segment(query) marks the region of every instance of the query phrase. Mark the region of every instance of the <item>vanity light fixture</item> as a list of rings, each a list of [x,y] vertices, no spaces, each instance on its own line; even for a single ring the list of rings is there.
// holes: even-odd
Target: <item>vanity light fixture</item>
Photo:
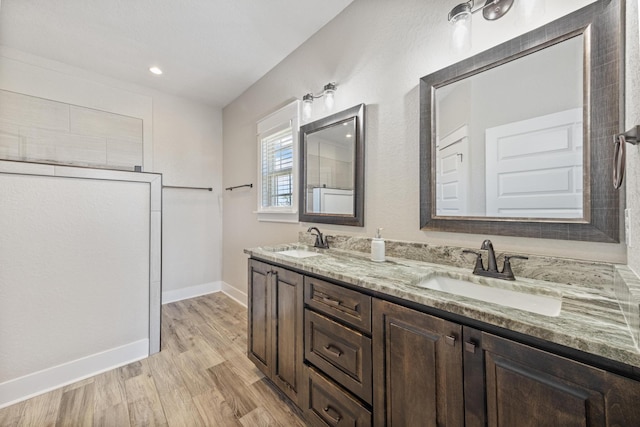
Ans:
[[[474,10],[475,0],[471,0],[457,5],[448,13],[448,21],[454,26],[452,42],[455,48],[460,49],[466,48],[470,43],[471,21],[472,15],[477,12],[482,11],[485,19],[492,21],[499,19],[507,13],[512,7],[514,0],[487,0],[483,6],[479,7]]]
[[[163,72],[160,68],[156,66],[153,66],[149,68],[149,70],[150,72],[156,75],[162,75],[163,73]]]
[[[507,13],[512,7],[514,0],[487,0],[484,5],[474,10],[475,0],[471,0],[457,5],[448,13],[448,21],[454,24],[462,20],[466,20],[471,19],[472,14],[482,10],[484,18],[491,21],[499,19]]]
[[[324,97],[325,104],[325,108],[329,111],[333,110],[334,102],[334,95],[338,85],[334,82],[330,82],[325,85],[321,94],[317,95],[313,95],[313,93],[308,93],[304,95],[302,99],[303,105],[303,116],[305,120],[310,118],[312,113],[312,107],[314,99]]]

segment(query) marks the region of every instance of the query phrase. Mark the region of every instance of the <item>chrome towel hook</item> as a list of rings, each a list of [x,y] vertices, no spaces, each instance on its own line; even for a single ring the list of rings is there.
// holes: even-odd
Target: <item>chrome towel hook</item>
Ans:
[[[626,132],[614,135],[614,146],[613,169],[613,185],[615,189],[619,189],[621,186],[624,178],[626,158],[626,143],[637,145],[640,141],[640,126],[637,126]]]

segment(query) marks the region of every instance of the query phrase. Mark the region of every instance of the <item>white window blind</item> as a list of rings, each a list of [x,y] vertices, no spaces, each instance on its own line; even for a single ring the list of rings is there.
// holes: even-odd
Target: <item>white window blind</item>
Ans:
[[[261,139],[261,164],[262,186],[261,191],[262,197],[261,204],[262,208],[291,207],[293,202],[293,131],[290,124],[284,129],[271,134]]]

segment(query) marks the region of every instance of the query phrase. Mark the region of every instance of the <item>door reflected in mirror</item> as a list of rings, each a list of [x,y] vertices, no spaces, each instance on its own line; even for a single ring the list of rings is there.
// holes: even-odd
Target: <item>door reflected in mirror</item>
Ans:
[[[356,123],[354,117],[348,120],[323,129],[307,136],[306,146],[307,154],[306,158],[307,212],[329,214],[343,214],[354,215],[354,176]]]
[[[584,219],[589,201],[583,189],[590,184],[583,171],[588,160],[583,149],[584,133],[584,64],[585,56],[584,35],[579,35],[535,52],[437,88],[434,95],[435,117],[435,217],[540,218]]]

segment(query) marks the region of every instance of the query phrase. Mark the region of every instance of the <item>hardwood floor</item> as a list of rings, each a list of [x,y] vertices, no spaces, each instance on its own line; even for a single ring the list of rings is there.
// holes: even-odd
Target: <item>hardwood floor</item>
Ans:
[[[0,410],[0,426],[194,426],[306,426],[299,411],[271,385],[246,357],[247,310],[221,292],[192,299],[164,305],[162,309],[162,351],[148,358],[44,394]]]

